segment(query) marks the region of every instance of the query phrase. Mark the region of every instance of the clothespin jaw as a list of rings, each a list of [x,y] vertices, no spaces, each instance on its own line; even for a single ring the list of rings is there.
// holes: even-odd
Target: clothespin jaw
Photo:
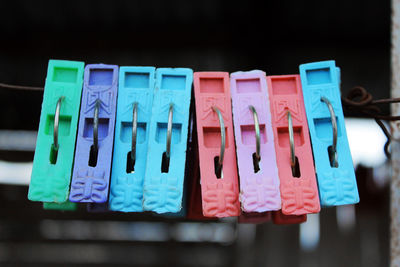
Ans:
[[[240,216],[238,218],[238,223],[245,224],[258,224],[265,223],[271,221],[271,216],[272,216],[270,211],[266,211],[268,212],[252,212],[246,213],[248,212],[242,212]]]
[[[281,212],[283,211],[276,211],[272,212],[272,219],[274,224],[280,225],[299,224],[300,224],[307,221],[307,215],[303,214],[304,215],[286,215]]]
[[[108,199],[109,184],[113,149],[116,105],[118,82],[118,66],[114,65],[96,64],[90,64],[85,67],[84,82],[78,132],[75,155],[75,162],[74,166],[69,201],[74,202],[105,203]]]
[[[79,111],[82,89],[84,65],[82,62],[57,60],[50,60],[49,62],[45,86],[37,140],[30,185],[29,187],[28,200],[37,201],[62,203],[67,200],[71,176],[74,154],[77,127],[79,115]]]
[[[46,210],[50,210],[69,211],[76,211],[78,207],[77,208],[77,204],[72,202],[67,201],[63,203],[59,203],[45,202],[43,204],[43,209]]]
[[[238,197],[239,193],[236,157],[233,130],[230,92],[229,81],[229,74],[225,72],[194,72],[194,86],[196,109],[196,118],[198,138],[202,199],[203,215],[207,217],[221,217],[238,216],[240,212]]]
[[[118,98],[115,132],[113,160],[110,193],[109,206],[110,210],[126,212],[142,212],[143,190],[143,185],[146,169],[147,154],[149,135],[149,128],[151,116],[155,84],[155,67],[120,67],[119,75]]]
[[[240,181],[240,201],[243,212],[262,212],[281,209],[281,203],[279,187],[279,181],[274,142],[273,130],[271,124],[271,118],[267,85],[264,71],[255,70],[247,72],[236,72],[231,74],[231,80],[232,108],[235,134],[237,157]]]
[[[340,86],[340,69],[335,66],[334,60],[304,64],[300,65],[300,72],[303,89],[305,107],[313,150],[321,204],[325,206],[333,206],[359,203],[359,198],[354,169],[349,146],[345,127],[344,118],[341,101]]]
[[[184,179],[188,131],[189,110],[193,77],[193,70],[185,68],[160,68],[156,70],[156,82],[150,126],[146,171],[144,184],[143,209],[160,213],[166,213],[170,212],[175,213],[180,211],[182,207],[182,199]]]
[[[103,203],[87,203],[86,206],[86,210],[91,213],[99,213],[110,212],[109,206],[107,201]]]
[[[281,76],[267,76],[267,80],[270,99],[270,103],[272,118],[272,124],[274,131],[274,137],[280,183],[280,188],[283,214],[288,215],[301,215],[311,213],[316,213],[320,211],[320,205],[313,161],[313,157],[309,137],[307,120],[305,114],[300,77],[299,75],[283,75]]]

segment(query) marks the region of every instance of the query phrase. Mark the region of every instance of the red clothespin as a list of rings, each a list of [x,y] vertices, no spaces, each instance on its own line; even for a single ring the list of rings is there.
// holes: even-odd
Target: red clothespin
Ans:
[[[285,215],[301,215],[311,213],[316,213],[320,211],[320,206],[316,179],[307,121],[305,113],[301,84],[299,75],[283,75],[279,76],[267,76],[267,82],[269,91],[272,123],[275,139],[274,139],[277,158],[277,162],[280,181],[280,186],[282,205],[282,213]]]
[[[269,211],[265,212],[260,212],[262,213],[256,212],[242,212],[242,213],[238,218],[238,223],[251,224],[258,224],[265,223],[271,221],[271,212]]]
[[[186,218],[192,220],[208,220],[212,219],[204,216],[202,210],[201,188],[200,181],[200,174],[199,157],[197,135],[195,116],[194,110],[194,106],[192,104],[191,108],[191,112],[189,122],[189,131],[191,134],[191,140],[188,140],[188,155],[191,155],[191,160],[187,160],[189,174],[187,176],[188,181],[187,182],[188,193],[187,202],[187,211]],[[195,99],[192,97],[193,101]]]
[[[238,179],[236,157],[233,129],[229,77],[228,72],[194,72],[194,87],[196,108],[198,140],[200,167],[201,184],[203,215],[207,217],[222,217],[237,216],[241,213],[238,199],[239,193]]]
[[[298,224],[302,223],[307,221],[307,215],[287,215],[283,214],[281,210],[277,211],[272,212],[272,217],[273,223],[279,225]]]

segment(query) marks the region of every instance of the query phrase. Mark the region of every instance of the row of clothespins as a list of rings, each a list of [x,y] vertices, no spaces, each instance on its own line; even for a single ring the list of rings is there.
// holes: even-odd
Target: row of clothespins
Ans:
[[[235,72],[230,75],[226,72],[194,72],[186,68],[122,67],[113,65],[91,64],[85,67],[83,62],[50,60],[47,74],[36,148],[28,197],[31,201],[42,201],[47,209],[72,209],[76,202],[92,203],[94,209],[102,203],[107,203],[107,210],[129,212],[182,213],[183,196],[187,193],[186,217],[191,218],[244,216],[267,217],[273,211],[275,223],[304,222],[307,214],[320,212],[320,205],[333,206],[359,203],[359,199],[356,180],[346,133],[340,97],[340,71],[333,60],[300,65],[300,75],[266,76],[263,71]],[[191,113],[192,83],[194,90],[194,107]]]

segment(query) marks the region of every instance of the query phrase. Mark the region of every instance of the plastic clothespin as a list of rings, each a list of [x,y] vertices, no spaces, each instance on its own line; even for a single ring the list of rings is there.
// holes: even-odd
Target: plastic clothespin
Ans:
[[[52,210],[69,211],[76,211],[78,207],[77,208],[77,204],[72,202],[67,201],[63,203],[59,203],[45,202],[43,204],[43,209],[48,210]]]
[[[84,63],[82,62],[57,60],[50,60],[49,62],[46,80],[37,140],[30,185],[29,188],[28,199],[34,201],[63,203],[67,200],[71,178],[76,136],[83,79]]]
[[[191,96],[189,114],[188,134],[187,145],[186,160],[185,173],[183,194],[182,201],[182,208],[180,212],[176,213],[167,213],[162,215],[168,218],[188,218],[190,217],[189,213],[191,212],[190,208],[188,209],[191,199],[191,189],[192,181],[193,177],[195,177],[199,167],[197,147],[197,137],[195,125],[194,110],[194,98],[192,94]],[[201,206],[201,199],[200,201],[200,208]]]
[[[272,213],[272,217],[273,223],[279,225],[298,224],[302,223],[307,221],[307,215],[303,214],[304,215],[287,215],[283,214],[281,210],[279,211],[273,211]]]
[[[313,150],[320,197],[321,205],[326,206],[333,206],[359,203],[359,197],[353,164],[346,132],[340,94],[340,71],[335,65],[335,61],[331,60],[300,65],[300,73],[303,90],[304,100]]]
[[[242,213],[238,218],[238,223],[245,224],[258,224],[265,223],[271,221],[271,211],[266,211],[268,212],[242,212]]]
[[[150,126],[146,171],[144,183],[143,209],[160,213],[166,213],[170,212],[175,213],[180,211],[182,207],[182,200],[184,180],[188,130],[189,110],[193,77],[193,70],[186,68],[160,68],[156,70],[156,82]]]
[[[233,131],[229,77],[228,72],[194,72],[194,86],[196,109],[196,118],[198,138],[202,199],[203,215],[207,217],[221,217],[238,216],[240,213],[239,200],[238,202],[239,191],[235,147]]]
[[[198,144],[197,129],[195,113],[193,109],[190,115],[190,128],[193,128],[192,135],[192,140],[190,148],[192,155],[192,159],[189,163],[188,170],[191,172],[188,174],[187,185],[188,187],[187,198],[188,196],[187,207],[188,205],[186,218],[192,220],[211,220],[211,218],[203,216],[202,205],[201,191],[200,178],[200,174],[199,157]],[[194,102],[193,104],[193,108],[194,110]]]
[[[109,206],[107,201],[103,203],[87,203],[86,206],[86,210],[91,213],[99,213],[110,212]]]
[[[143,211],[142,203],[143,197],[143,185],[146,168],[147,153],[149,136],[149,128],[152,109],[155,81],[155,67],[120,67],[118,93],[118,100],[115,131],[114,148],[110,193],[109,208],[114,211],[133,212],[139,212]]]
[[[75,162],[73,172],[70,195],[69,199],[73,202],[84,202],[103,203],[107,201],[108,197],[110,175],[113,147],[116,105],[118,81],[118,66],[114,65],[96,64],[90,64],[85,67],[84,82],[77,140],[75,156]]]
[[[248,72],[236,72],[231,74],[231,82],[232,108],[235,134],[237,158],[240,181],[240,199],[242,211],[247,212],[263,212],[281,209],[281,201],[279,187],[279,182],[274,143],[274,138],[271,123],[271,118],[266,79],[263,71],[256,70]]]
[[[267,80],[269,93],[272,118],[272,125],[274,130],[276,155],[279,175],[282,206],[282,212],[286,215],[301,215],[311,213],[316,213],[320,211],[320,205],[318,195],[318,191],[311,147],[308,130],[308,126],[304,108],[302,90],[299,75],[283,75],[281,76],[267,76]]]

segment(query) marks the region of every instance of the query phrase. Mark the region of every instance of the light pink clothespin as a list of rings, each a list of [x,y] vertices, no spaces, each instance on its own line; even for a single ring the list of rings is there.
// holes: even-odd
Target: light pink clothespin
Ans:
[[[238,165],[240,180],[240,199],[242,211],[247,212],[259,212],[272,211],[281,209],[281,200],[280,196],[278,172],[275,153],[274,138],[271,122],[271,117],[266,77],[263,71],[256,70],[247,72],[236,72],[231,74],[231,90],[236,147]]]

